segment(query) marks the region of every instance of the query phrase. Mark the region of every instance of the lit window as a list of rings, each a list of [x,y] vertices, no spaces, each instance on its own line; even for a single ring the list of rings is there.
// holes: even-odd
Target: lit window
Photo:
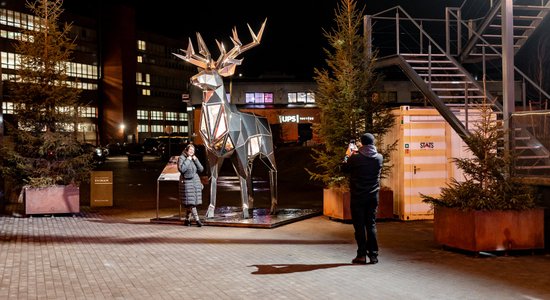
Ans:
[[[188,133],[189,130],[187,125],[183,125],[179,126],[179,133]]]
[[[96,107],[92,107],[87,106],[83,107],[79,107],[79,116],[82,117],[95,118],[96,116]]]
[[[179,113],[179,121],[188,121],[188,114],[186,113]]]
[[[143,61],[143,56],[139,55],[137,57],[137,61],[138,63],[142,63]]]
[[[3,102],[2,105],[3,114],[14,114],[14,106],[13,102]]]
[[[136,83],[137,85],[150,86],[150,74],[144,73],[146,74],[142,74],[141,72],[136,72]]]
[[[96,131],[96,127],[95,124],[87,123],[78,123],[78,131],[81,132],[94,132]]]
[[[150,96],[151,94],[151,90],[149,89],[143,89],[142,91],[142,95],[146,96]]]
[[[173,121],[177,121],[177,112],[166,112],[166,120]]]
[[[148,111],[144,110],[137,110],[137,119],[146,120],[148,119]]]
[[[288,103],[296,103],[297,101],[297,93],[288,93]]]
[[[297,96],[297,102],[301,103],[305,103],[307,98],[307,93],[303,92],[298,92],[297,94],[298,98]]]
[[[145,51],[146,51],[146,42],[142,40],[138,40],[137,42],[138,46],[138,50]]]
[[[311,92],[308,92],[306,96],[306,102],[309,103],[315,103],[315,94]]]
[[[254,99],[255,103],[264,103],[264,94],[262,93],[255,93],[254,95]]]
[[[264,102],[267,103],[273,103],[273,93],[265,93],[264,96]]]
[[[245,103],[255,103],[254,98],[255,100],[254,96],[254,93],[246,93],[245,96]]]
[[[161,111],[153,111],[149,112],[151,113],[151,120],[163,120],[163,112]]]
[[[138,124],[138,132],[149,132],[149,130],[148,125],[144,124]]]
[[[0,9],[0,24],[6,25],[19,28],[34,30],[39,28],[34,28],[39,26],[40,22],[40,18],[30,15],[5,9]],[[36,26],[33,24],[37,24]]]
[[[273,93],[268,93],[259,92],[255,93],[245,93],[245,103],[250,104],[256,104],[273,103]]]
[[[164,131],[164,126],[162,125],[151,125],[151,132],[158,133],[163,133]]]

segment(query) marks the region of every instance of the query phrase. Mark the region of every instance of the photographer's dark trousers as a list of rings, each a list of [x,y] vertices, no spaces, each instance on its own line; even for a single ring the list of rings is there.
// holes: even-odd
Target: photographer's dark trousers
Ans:
[[[357,252],[357,256],[377,257],[378,253],[377,233],[376,224],[376,215],[379,199],[379,192],[378,190],[360,198],[352,196],[350,203],[351,208],[352,220],[355,232],[355,237],[358,247]]]

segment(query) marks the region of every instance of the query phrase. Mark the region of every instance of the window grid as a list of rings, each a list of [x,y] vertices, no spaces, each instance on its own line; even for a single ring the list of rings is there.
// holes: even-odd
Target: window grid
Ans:
[[[161,111],[153,111],[149,112],[151,113],[151,120],[163,120],[163,112]]]
[[[188,133],[189,130],[187,125],[180,125],[179,127],[179,131],[177,132],[182,133]],[[177,127],[179,126],[174,126]]]
[[[296,103],[297,101],[297,93],[293,92],[287,94],[288,98],[288,103]]]
[[[138,50],[145,51],[146,51],[146,42],[142,40],[138,40],[137,42],[138,48]]]
[[[151,125],[151,132],[154,133],[162,133],[164,132],[164,128],[163,125]]]
[[[306,95],[306,103],[315,103],[315,94],[311,92],[308,92]]]
[[[148,111],[146,110],[137,110],[137,119],[144,120],[148,120]]]
[[[149,132],[149,129],[147,124],[138,124],[138,129],[137,127],[138,132]]]
[[[137,85],[150,86],[150,74],[146,73],[144,74],[140,72],[137,72],[136,75],[136,83]]]
[[[179,121],[188,121],[188,114],[186,113],[179,113]]]
[[[250,104],[260,104],[269,103],[269,104],[273,103],[273,93],[256,92],[254,93],[250,92],[252,93],[245,93],[245,103]]]
[[[79,107],[79,115],[80,117],[84,117],[95,118],[96,116],[96,107],[92,107],[86,106],[84,107]]]
[[[142,95],[146,96],[150,96],[151,94],[151,90],[149,89],[142,89]]]
[[[37,29],[40,25],[41,21],[39,17],[35,17],[35,16],[23,13],[5,9],[0,9],[0,24],[24,29],[33,30]]]
[[[12,102],[3,102],[2,105],[3,114],[14,114],[14,103]]]
[[[95,132],[96,130],[96,125],[91,123],[78,123],[78,131],[81,132]]]
[[[72,62],[65,62],[65,69],[67,76],[79,78],[90,79],[98,79],[98,70],[97,66]],[[21,68],[21,58],[20,54],[7,52],[1,52],[1,57],[2,65],[1,63],[2,68],[16,70]]]
[[[307,93],[305,92],[298,92],[297,95],[297,102],[300,103],[306,103],[307,99]]]
[[[166,120],[171,121],[177,121],[177,112],[166,112]]]

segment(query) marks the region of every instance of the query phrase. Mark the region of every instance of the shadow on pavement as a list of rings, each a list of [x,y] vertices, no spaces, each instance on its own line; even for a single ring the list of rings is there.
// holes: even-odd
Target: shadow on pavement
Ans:
[[[334,268],[344,266],[354,266],[350,263],[344,264],[340,263],[338,264],[284,264],[257,265],[248,266],[258,268],[258,270],[250,273],[258,276],[259,275],[284,274],[302,272],[314,271],[314,270]]]

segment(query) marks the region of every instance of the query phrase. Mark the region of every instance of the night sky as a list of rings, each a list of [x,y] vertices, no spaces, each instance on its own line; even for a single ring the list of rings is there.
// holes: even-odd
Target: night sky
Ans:
[[[244,59],[243,65],[237,68],[237,73],[242,73],[246,77],[255,77],[268,74],[284,74],[302,79],[311,79],[314,67],[324,67],[324,58],[323,47],[327,47],[326,39],[323,35],[323,29],[331,29],[334,25],[335,10],[340,0],[317,0],[239,1],[218,1],[118,0],[103,0],[106,4],[115,1],[125,1],[127,5],[135,6],[137,23],[140,30],[155,32],[187,42],[188,36],[192,39],[197,50],[195,32],[200,32],[213,55],[217,56],[218,50],[214,40],[223,41],[226,47],[231,45],[229,38],[232,28],[236,26],[242,43],[251,42],[246,23],[250,24],[254,31],[258,30],[263,20],[267,17],[267,24],[261,44],[243,55]],[[449,6],[460,6],[463,0],[402,0],[373,0],[371,1],[358,1],[359,7],[365,5],[367,14],[372,14],[399,5],[416,18],[438,17],[444,19],[444,7]],[[78,13],[89,14],[93,12],[101,13],[100,1],[65,0],[65,9]]]

